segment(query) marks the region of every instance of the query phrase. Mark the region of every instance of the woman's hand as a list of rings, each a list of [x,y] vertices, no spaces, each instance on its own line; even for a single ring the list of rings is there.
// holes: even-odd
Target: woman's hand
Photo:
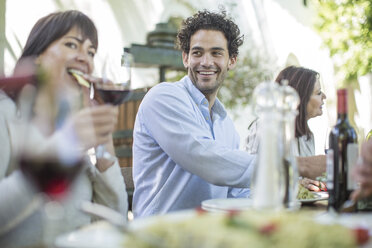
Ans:
[[[304,178],[300,180],[300,184],[311,191],[319,192],[322,191],[327,191],[327,188],[325,183],[320,181],[313,180],[308,178]]]
[[[109,105],[100,105],[98,106],[94,106],[89,108],[85,108],[78,112],[73,115],[64,126],[63,130],[73,130],[82,148],[82,149],[86,150],[101,144],[112,142],[112,132],[114,131],[116,123],[117,123],[118,109],[117,107]]]

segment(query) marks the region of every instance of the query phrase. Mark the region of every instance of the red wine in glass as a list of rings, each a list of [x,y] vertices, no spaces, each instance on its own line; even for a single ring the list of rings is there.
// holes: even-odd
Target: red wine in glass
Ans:
[[[130,80],[128,83],[122,84],[95,84],[94,86],[94,90],[97,91],[98,95],[101,99],[103,102],[108,103],[114,105],[119,105],[130,99],[132,92],[130,89]],[[96,148],[96,158],[105,158],[110,160],[114,160],[115,159],[111,154],[107,152],[104,145],[98,145]]]
[[[61,160],[55,157],[31,156],[21,156],[19,163],[21,170],[27,179],[40,191],[44,193],[53,199],[58,199],[63,197],[69,190],[71,184],[77,176],[81,171],[85,163],[83,159],[76,160],[67,162]]]
[[[104,88],[99,88],[97,87],[96,89],[98,93],[102,99],[105,103],[109,103],[115,105],[119,105],[123,103],[129,99],[131,95],[131,91],[128,89],[116,89],[115,87],[111,88],[106,87]]]

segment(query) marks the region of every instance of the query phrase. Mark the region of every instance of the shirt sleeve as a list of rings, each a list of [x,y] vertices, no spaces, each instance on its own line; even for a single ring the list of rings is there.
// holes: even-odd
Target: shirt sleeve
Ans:
[[[230,198],[248,198],[250,195],[250,189],[248,188],[229,188],[228,195],[227,197]]]
[[[104,205],[120,212],[125,216],[127,216],[128,206],[128,199],[124,179],[121,173],[120,167],[117,158],[115,163],[109,168],[105,171],[101,173],[93,164],[88,172],[88,176],[92,182],[93,190],[93,202]]]
[[[156,87],[151,90],[143,101],[139,112],[139,116],[142,120],[142,128],[146,129],[168,156],[177,164],[187,171],[200,177],[212,184],[223,186],[240,187],[244,188],[249,187],[252,172],[255,161],[255,156],[250,155],[246,152],[231,148],[213,138],[210,132],[202,127],[195,116],[197,106],[191,98],[187,97],[188,93],[182,88],[165,84],[161,87]]]

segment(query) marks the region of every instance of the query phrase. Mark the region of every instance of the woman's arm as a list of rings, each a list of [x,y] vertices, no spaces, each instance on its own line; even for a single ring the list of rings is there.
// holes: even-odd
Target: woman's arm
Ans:
[[[315,180],[317,176],[322,176],[323,173],[326,172],[326,156],[324,155],[316,155],[318,156],[301,157],[297,157],[297,162],[299,173],[300,176],[308,178]]]
[[[97,169],[93,167],[88,171],[88,175],[92,183],[93,191],[93,202],[101,204],[109,207],[120,212],[125,216],[127,216],[128,206],[128,198],[124,181],[118,161],[116,159],[113,165],[108,168],[103,172],[101,172]]]
[[[326,155],[316,155],[318,156],[297,157],[297,163],[300,176],[311,179],[315,180],[317,176],[321,176],[326,170]],[[246,149],[249,153],[254,154],[258,153],[259,140],[257,136],[259,122],[256,118],[249,127],[249,133],[246,139]]]

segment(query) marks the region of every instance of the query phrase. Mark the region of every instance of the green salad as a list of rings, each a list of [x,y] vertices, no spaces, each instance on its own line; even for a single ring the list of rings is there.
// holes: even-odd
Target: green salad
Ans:
[[[301,200],[308,199],[314,199],[315,197],[314,193],[310,191],[302,185],[300,183],[299,188],[299,190],[297,195],[297,199]]]

